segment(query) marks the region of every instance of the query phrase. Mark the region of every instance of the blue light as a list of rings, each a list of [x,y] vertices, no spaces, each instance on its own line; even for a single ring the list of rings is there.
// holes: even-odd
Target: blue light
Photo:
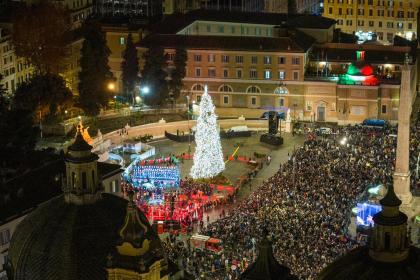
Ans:
[[[357,203],[357,225],[368,226],[373,226],[374,224],[373,220],[373,216],[377,213],[381,211],[382,207],[380,205],[367,203],[366,202],[364,203]]]

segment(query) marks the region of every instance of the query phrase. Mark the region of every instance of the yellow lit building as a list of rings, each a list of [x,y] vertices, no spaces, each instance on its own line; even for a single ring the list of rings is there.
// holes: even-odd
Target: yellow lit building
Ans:
[[[271,19],[269,14],[262,14],[260,19],[248,17],[247,13],[237,14],[231,12],[225,17],[221,13],[211,16],[194,12],[184,16],[191,21],[179,26],[172,24],[169,16],[157,29],[160,33],[150,35],[143,39],[138,48],[140,53],[146,52],[149,46],[159,45],[165,48],[168,66],[171,70],[176,48],[181,45],[185,46],[187,53],[187,69],[184,81],[183,95],[190,96],[192,101],[199,102],[205,84],[221,117],[259,117],[268,110],[273,110],[285,112],[290,109],[292,118],[298,120],[336,122],[340,124],[359,123],[368,118],[375,118],[396,121],[398,114],[401,69],[412,50],[408,47],[365,45],[335,43],[332,34],[335,24],[325,18],[313,16],[297,16],[282,23],[281,15]],[[416,80],[416,71],[413,67],[411,83]],[[357,56],[358,51],[364,51],[363,57]],[[183,96],[180,104],[187,100]]]
[[[133,43],[138,43],[142,37],[144,32],[144,28],[139,25],[130,25],[126,23],[122,24],[118,24],[114,23],[110,24],[102,23],[102,29],[105,33],[107,46],[110,50],[110,54],[108,63],[112,73],[116,81],[115,86],[112,90],[116,92],[122,92],[122,77],[121,64],[123,60],[123,55],[126,48],[127,40],[129,34],[131,34],[133,39]]]
[[[376,33],[378,41],[392,43],[395,35],[403,37],[407,39],[412,39],[417,38],[417,12],[420,5],[420,0],[329,0],[324,0],[324,11],[323,16],[337,20],[337,27],[346,33],[356,33],[361,34],[371,32]]]

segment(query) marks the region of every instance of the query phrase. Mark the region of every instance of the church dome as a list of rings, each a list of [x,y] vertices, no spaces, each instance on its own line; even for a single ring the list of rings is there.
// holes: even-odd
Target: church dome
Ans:
[[[12,237],[9,251],[8,272],[10,279],[21,280],[74,280],[135,279],[168,279],[168,267],[159,237],[151,227],[146,217],[137,207],[133,200],[133,195],[131,191],[128,201],[120,197],[102,192],[102,184],[98,181],[97,162],[97,156],[91,152],[92,147],[88,145],[82,136],[83,127],[79,126],[74,143],[70,147],[65,157],[66,171],[66,182],[63,187],[64,194],[41,204],[18,225]]]
[[[107,279],[107,264],[109,255],[114,249],[119,238],[118,231],[123,226],[126,216],[127,200],[110,194],[102,193],[100,198],[94,204],[81,205],[66,203],[64,196],[57,197],[40,206],[20,223],[13,235],[9,252],[10,269],[13,275],[13,279],[19,280],[78,279],[82,280]],[[154,252],[153,258],[163,258],[163,251],[159,238],[151,228],[145,216],[138,210],[140,218],[148,228],[146,238],[150,240],[149,250]],[[153,262],[150,258],[148,261]]]

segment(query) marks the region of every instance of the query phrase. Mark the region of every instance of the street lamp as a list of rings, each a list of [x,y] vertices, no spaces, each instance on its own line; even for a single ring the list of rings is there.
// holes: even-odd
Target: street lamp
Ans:
[[[107,86],[108,90],[113,91],[115,90],[115,83],[113,82],[109,82]]]
[[[142,92],[140,93],[147,94],[150,92],[150,88],[148,86],[145,86],[139,90]]]

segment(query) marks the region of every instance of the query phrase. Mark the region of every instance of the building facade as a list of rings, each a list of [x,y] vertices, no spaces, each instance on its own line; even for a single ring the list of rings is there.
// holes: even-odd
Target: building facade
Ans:
[[[259,117],[264,112],[269,110],[286,111],[290,109],[292,118],[296,120],[337,122],[341,124],[359,123],[368,118],[377,118],[392,121],[397,121],[400,86],[400,70],[411,50],[407,47],[347,44],[334,43],[331,34],[333,27],[326,21],[322,24],[315,26],[311,15],[289,20],[285,26],[277,26],[268,20],[236,20],[232,17],[229,21],[205,19],[197,19],[180,28],[172,34],[157,34],[146,37],[139,46],[139,52],[143,53],[151,45],[160,45],[165,48],[168,60],[168,68],[172,68],[172,60],[175,55],[175,48],[182,43],[187,49],[187,68],[183,92],[195,102],[199,102],[204,86],[207,85],[219,115],[226,117]],[[365,72],[365,65],[369,70],[371,76],[378,82],[370,83],[368,77],[359,74]],[[359,50],[363,51],[363,58],[358,55]],[[322,22],[323,18],[312,17]],[[417,79],[414,72],[413,80]],[[355,73],[349,71],[354,68]]]
[[[123,61],[123,57],[127,42],[128,35],[131,34],[134,43],[138,43],[144,35],[144,28],[140,26],[136,25],[132,26],[130,25],[102,24],[102,30],[104,31],[107,45],[110,50],[110,55],[108,59],[108,64],[115,80],[115,86],[113,90],[118,93],[123,91],[122,82],[122,74],[121,65]]]
[[[16,56],[11,42],[11,37],[8,29],[0,29],[0,74],[2,78],[0,82],[5,88],[7,93],[10,94],[14,93],[17,87],[22,83],[30,79],[31,75],[33,71],[33,67],[23,58]]]
[[[379,41],[387,43],[392,43],[395,35],[411,40],[417,38],[417,12],[420,5],[420,0],[400,0],[396,1],[378,0],[325,0],[323,16],[337,20],[337,28],[340,28],[343,32],[356,34],[369,37],[370,32],[375,33]]]
[[[150,0],[133,0],[127,1],[105,0],[99,0],[95,2],[94,9],[95,14],[103,16],[120,16],[143,17],[154,17],[162,15],[162,1]]]

